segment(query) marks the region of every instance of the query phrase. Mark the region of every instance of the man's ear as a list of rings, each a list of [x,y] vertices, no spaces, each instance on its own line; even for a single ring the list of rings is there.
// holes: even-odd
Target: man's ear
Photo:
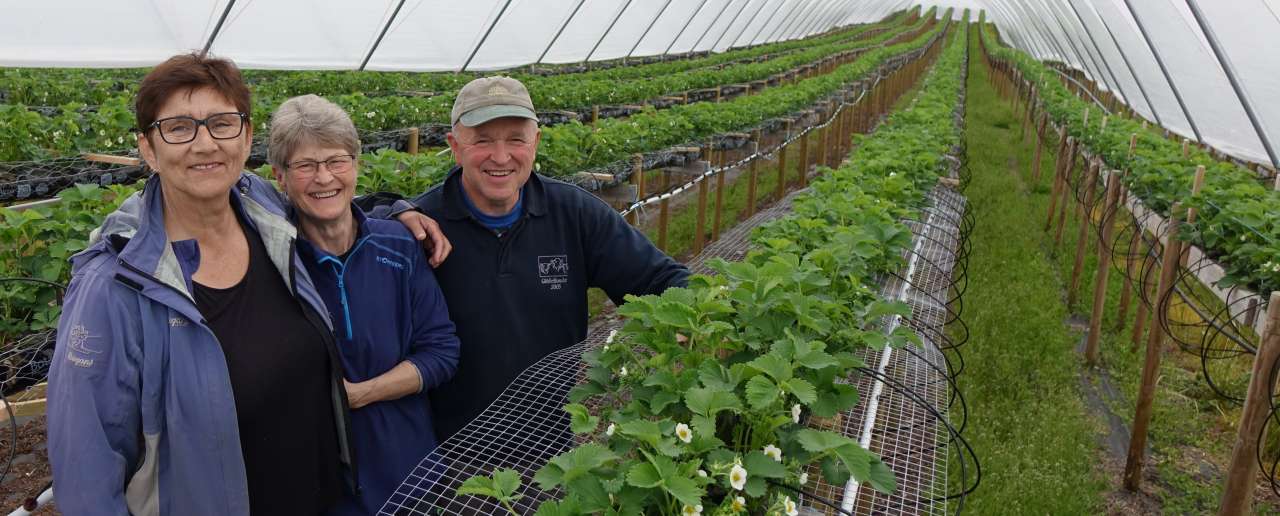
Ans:
[[[271,169],[273,177],[277,183],[283,185],[284,183],[283,172],[279,168],[274,165],[271,165]]]
[[[459,144],[454,132],[451,131],[446,134],[447,141],[456,164],[462,166]]]

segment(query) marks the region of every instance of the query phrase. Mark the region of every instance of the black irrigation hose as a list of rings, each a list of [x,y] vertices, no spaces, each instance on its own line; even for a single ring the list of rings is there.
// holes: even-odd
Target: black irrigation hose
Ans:
[[[8,418],[11,435],[13,436],[8,456],[5,460],[5,465],[2,471],[0,471],[0,483],[7,476],[12,467],[13,463],[16,458],[18,436],[18,428],[16,415],[12,405],[8,403],[7,398],[0,391],[0,402],[4,403]],[[0,277],[0,284],[7,283],[16,283],[23,282],[34,283],[46,286],[50,286],[58,289],[60,297],[67,287],[61,283],[35,278],[13,277]]]
[[[968,474],[965,457],[965,450],[972,459],[976,470],[976,474],[973,485],[966,488],[958,493],[930,499],[929,502],[935,502],[955,499],[959,500],[956,510],[956,515],[961,512],[966,497],[978,488],[981,478],[981,468],[976,453],[968,442],[950,422],[930,404],[916,393],[903,387],[897,380],[866,367],[861,367],[856,370],[882,382],[899,394],[906,396],[926,410],[946,428],[950,437],[947,442],[961,444],[964,449],[960,451],[961,484],[967,482]]]
[[[796,493],[807,499],[812,499],[832,509],[838,513],[850,516],[856,516],[851,512],[843,510],[840,505],[830,500],[825,498],[788,484],[776,481],[772,479],[766,479],[766,482],[777,487],[784,488]]]

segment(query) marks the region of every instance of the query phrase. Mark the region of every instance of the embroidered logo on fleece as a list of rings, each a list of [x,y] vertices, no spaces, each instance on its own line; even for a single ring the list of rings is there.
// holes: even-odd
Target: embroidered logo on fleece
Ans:
[[[562,288],[563,284],[568,282],[569,264],[567,259],[567,255],[548,255],[537,257],[537,265],[541,284],[548,285],[549,290],[558,290]]]

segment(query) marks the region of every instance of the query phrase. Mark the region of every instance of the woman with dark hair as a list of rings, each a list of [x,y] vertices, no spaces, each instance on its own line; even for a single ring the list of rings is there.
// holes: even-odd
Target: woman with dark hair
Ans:
[[[140,154],[154,173],[141,193],[108,219],[95,243],[73,258],[73,276],[64,303],[48,390],[49,453],[58,507],[66,514],[317,514],[337,502],[344,479],[353,486],[358,476],[351,446],[346,395],[330,314],[295,250],[296,232],[271,184],[243,171],[253,141],[249,92],[233,62],[200,55],[179,55],[157,66],[141,82],[136,105]]]
[[[359,169],[360,140],[349,115],[338,106],[313,94],[285,100],[272,115],[269,158],[276,180],[290,201],[292,218],[300,232],[298,251],[333,319],[345,378],[360,480],[358,493],[349,491],[330,514],[374,514],[436,444],[427,392],[452,377],[458,364],[459,344],[444,299],[419,245],[400,222],[370,219],[352,202]]]

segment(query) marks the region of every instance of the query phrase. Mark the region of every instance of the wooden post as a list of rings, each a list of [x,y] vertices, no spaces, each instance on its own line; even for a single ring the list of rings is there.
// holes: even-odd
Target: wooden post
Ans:
[[[705,244],[705,237],[706,215],[708,196],[708,185],[709,179],[705,177],[698,182],[698,194],[693,251],[694,255],[700,254]],[[706,148],[710,151],[710,144]],[[699,170],[705,171],[704,168]]]
[[[1265,429],[1275,378],[1271,375],[1280,356],[1280,292],[1272,292],[1268,306],[1267,318],[1254,362],[1237,437],[1235,441],[1219,512],[1219,516],[1241,516],[1250,512],[1257,469],[1257,455],[1260,444],[1265,441]]]
[[[810,132],[805,132],[800,139],[800,159],[798,179],[800,188],[805,188],[807,185],[807,177],[809,165],[809,146]]]
[[[1137,491],[1142,483],[1142,471],[1149,424],[1151,419],[1155,385],[1159,367],[1162,343],[1161,323],[1152,326],[1147,342],[1146,354],[1131,437],[1124,474],[1124,487],[1130,491]],[[1153,300],[1153,305],[1158,305],[1160,299],[1165,297],[1172,291],[1179,253],[1179,243],[1177,239],[1180,204],[1175,203],[1171,209],[1166,235],[1166,241],[1156,296]],[[1154,309],[1158,322],[1167,319],[1167,314],[1164,310]]]
[[[592,106],[591,124],[593,128],[596,127],[599,119],[599,106]]]
[[[1087,337],[1085,352],[1086,363],[1091,366],[1098,364],[1102,320],[1105,303],[1112,252],[1110,245],[1114,230],[1114,224],[1120,190],[1118,171],[1113,171],[1108,176],[1106,186],[1106,202],[1103,213],[1103,227],[1099,243],[1098,264],[1095,275],[1095,284],[1089,330]]]
[[[753,158],[749,165],[748,189],[747,194],[746,213],[746,217],[750,217],[755,213],[756,205],[757,177],[760,157]],[[761,133],[759,129],[755,129],[752,134],[751,151],[753,155],[759,154],[760,149]]]
[[[659,215],[658,248],[667,254],[669,248],[667,245],[668,238],[669,210],[669,198],[664,198],[659,201]],[[671,172],[663,168],[662,175],[662,191],[664,194],[670,189]]]
[[[1086,194],[1082,209],[1084,215],[1080,219],[1075,259],[1069,288],[1067,304],[1069,311],[1074,304],[1079,293],[1080,279],[1082,273],[1088,239],[1089,229],[1092,223],[1092,212],[1095,198],[1097,177],[1099,173],[1099,163],[1096,158],[1089,166],[1086,175]]]
[[[1182,146],[1182,155],[1183,159],[1188,159],[1190,156],[1190,144],[1189,140],[1183,139]]]
[[[1035,119],[1032,112],[1034,107],[1033,100],[1035,93],[1034,87],[1031,87],[1028,92],[1025,109],[1024,107],[1023,128],[1020,141],[1024,141],[1028,138],[1028,133],[1034,126]]]
[[[1044,136],[1047,120],[1047,114],[1041,113],[1038,128],[1035,135],[1036,139],[1035,151],[1032,166],[1032,189],[1038,186],[1041,173],[1041,165],[1044,142]]]
[[[630,179],[631,184],[637,185],[637,200],[643,200],[645,197],[645,180],[643,166],[643,154],[637,153],[632,156],[632,173]],[[639,213],[636,209],[628,214],[628,221],[633,226],[640,226]]]
[[[1073,138],[1069,137],[1068,150],[1068,154],[1066,164],[1062,171],[1062,179],[1061,198],[1059,204],[1060,211],[1056,222],[1055,241],[1055,246],[1060,246],[1062,241],[1062,237],[1069,206],[1068,200],[1071,195],[1071,189],[1070,180],[1075,169],[1076,149],[1078,142]]]
[[[1202,164],[1197,167],[1193,181],[1192,194],[1193,198],[1201,192],[1204,183],[1206,170]],[[1180,263],[1184,268],[1188,265],[1191,246],[1187,244],[1182,251],[1180,259]],[[1186,224],[1195,224],[1198,214],[1196,208],[1192,207],[1187,209]]]
[[[1059,147],[1055,159],[1054,182],[1051,190],[1049,214],[1045,226],[1045,232],[1051,228],[1057,210],[1056,207],[1057,201],[1062,185],[1062,169],[1065,163],[1066,153],[1069,137],[1066,136],[1065,127],[1059,129]]]
[[[419,145],[420,129],[417,127],[411,127],[408,132],[407,148],[408,154],[419,154]]]
[[[1136,311],[1134,326],[1131,336],[1131,350],[1136,351],[1141,343],[1150,313],[1155,311],[1148,304],[1139,300]],[[1145,271],[1141,280],[1136,289],[1142,292],[1149,292],[1148,286],[1151,282],[1151,278],[1155,270],[1154,262],[1148,265],[1148,259],[1146,254],[1144,254],[1142,264]]]
[[[827,143],[827,133],[830,126],[829,125],[819,129],[818,141],[819,145],[818,152],[818,158],[817,163],[822,166],[829,166]],[[827,113],[824,107],[823,113],[824,118]]]
[[[786,188],[787,149],[786,140],[790,138],[792,123],[791,119],[784,121],[783,143],[779,147],[777,182],[775,195],[776,199],[781,200],[785,194]]]
[[[712,237],[712,241],[718,240],[721,229],[723,210],[723,197],[725,185],[725,177],[728,173],[727,169],[718,171],[716,176],[715,211],[713,219]],[[724,166],[726,149],[722,149],[716,152],[717,158],[712,162],[712,166],[718,168]]]

